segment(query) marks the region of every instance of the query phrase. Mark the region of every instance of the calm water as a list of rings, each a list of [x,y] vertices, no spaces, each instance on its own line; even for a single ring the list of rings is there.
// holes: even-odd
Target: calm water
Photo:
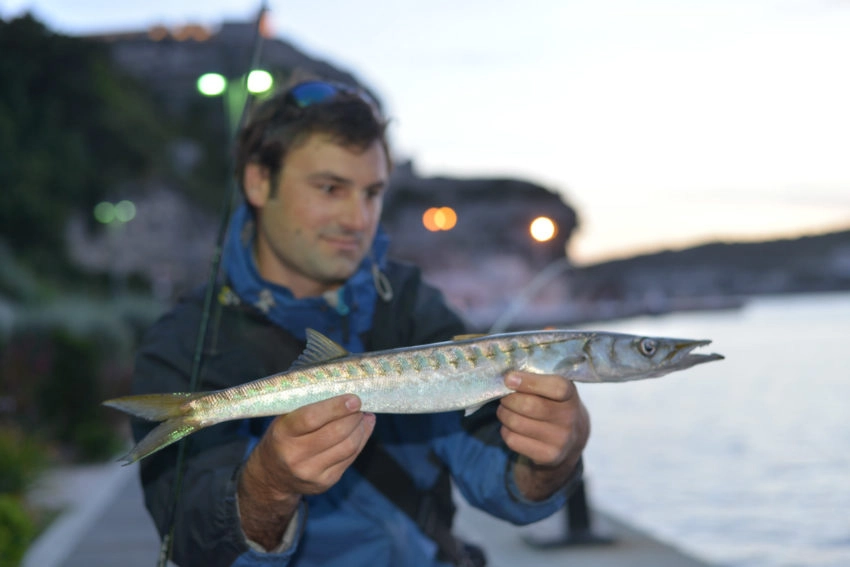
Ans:
[[[740,311],[677,314],[601,324],[594,327],[633,333],[713,339],[712,350],[724,354],[727,359],[652,381],[613,385],[583,385],[579,389],[592,414],[593,432],[586,459],[590,496],[596,505],[629,520],[654,535],[707,560],[729,566],[850,566],[850,293],[756,299]]]

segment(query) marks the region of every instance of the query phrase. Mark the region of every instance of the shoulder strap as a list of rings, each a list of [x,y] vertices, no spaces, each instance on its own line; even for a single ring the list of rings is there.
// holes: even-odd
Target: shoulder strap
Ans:
[[[451,492],[451,478],[447,467],[443,464],[434,487],[420,491],[409,474],[386,450],[380,440],[373,435],[352,466],[381,493],[415,522],[423,533],[438,545],[438,560],[466,566],[484,565],[484,563],[472,558],[466,545],[454,537],[451,531],[455,509]],[[415,309],[416,296],[408,283],[410,274],[396,268],[389,271],[395,293],[390,301],[379,300],[376,306],[369,345],[372,350],[391,348],[408,340],[409,330],[401,327],[403,322],[409,321]],[[399,281],[400,274],[405,281]]]
[[[421,490],[417,488],[407,471],[386,451],[381,442],[372,436],[354,463],[354,468],[389,500],[412,519],[424,534],[438,545],[438,559],[456,565],[477,565],[470,561],[470,549],[454,536],[451,530],[455,507],[451,498],[450,476],[445,466],[441,471],[434,487],[428,490]]]

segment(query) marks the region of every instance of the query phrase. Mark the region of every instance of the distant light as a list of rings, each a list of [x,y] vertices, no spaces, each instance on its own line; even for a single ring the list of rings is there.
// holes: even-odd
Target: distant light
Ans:
[[[126,200],[121,200],[114,208],[115,216],[115,220],[123,223],[130,222],[136,216],[136,208],[133,202]]]
[[[457,215],[453,209],[449,207],[440,207],[434,215],[435,224],[442,230],[448,231],[455,227],[457,220]]]
[[[132,221],[136,214],[136,208],[134,203],[128,200],[123,200],[116,204],[104,201],[97,204],[94,208],[93,214],[97,221],[104,224],[120,223],[126,223]]]
[[[545,242],[551,240],[557,233],[557,228],[554,222],[550,219],[546,217],[537,217],[531,224],[529,230],[532,237],[539,242]]]
[[[274,82],[271,74],[264,70],[254,70],[249,73],[247,80],[247,87],[248,91],[254,94],[258,94],[266,92],[272,88]]]
[[[155,41],[161,41],[169,36],[169,31],[167,27],[160,25],[151,27],[148,33],[149,38]]]
[[[227,80],[224,76],[217,73],[207,73],[200,76],[197,81],[197,88],[200,93],[206,96],[217,96],[223,93],[227,87]]]
[[[436,223],[434,218],[436,213],[438,209],[434,207],[427,209],[423,215],[422,220],[423,224],[428,231],[435,232],[440,230],[439,226]]]
[[[274,35],[274,31],[273,29],[269,11],[264,11],[260,18],[259,29],[260,35],[264,38],[272,38]]]
[[[455,227],[457,222],[457,214],[451,207],[439,207],[441,208],[432,207],[425,211],[422,218],[423,224],[427,230],[434,232],[443,230],[448,231]]]
[[[115,220],[115,208],[113,204],[109,202],[99,202],[94,208],[93,214],[97,221],[104,224],[109,224]]]

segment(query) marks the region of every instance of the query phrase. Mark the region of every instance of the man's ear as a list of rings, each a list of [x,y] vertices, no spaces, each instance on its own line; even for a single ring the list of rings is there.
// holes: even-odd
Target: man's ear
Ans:
[[[243,184],[245,196],[249,203],[255,207],[263,207],[266,203],[271,192],[271,182],[269,172],[267,168],[255,163],[250,163],[245,166],[243,177]]]

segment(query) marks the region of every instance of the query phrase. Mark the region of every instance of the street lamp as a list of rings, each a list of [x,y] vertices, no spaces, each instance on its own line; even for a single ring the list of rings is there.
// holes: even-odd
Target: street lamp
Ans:
[[[273,76],[266,70],[252,70],[246,77],[242,77],[237,80],[230,80],[218,73],[205,73],[198,78],[196,85],[198,90],[202,95],[210,97],[223,96],[231,135],[234,135],[239,125],[241,114],[247,98],[248,93],[258,95],[270,91],[274,85]]]
[[[529,232],[534,240],[538,242],[546,242],[557,236],[557,226],[553,220],[544,216],[535,218],[529,226]]]

